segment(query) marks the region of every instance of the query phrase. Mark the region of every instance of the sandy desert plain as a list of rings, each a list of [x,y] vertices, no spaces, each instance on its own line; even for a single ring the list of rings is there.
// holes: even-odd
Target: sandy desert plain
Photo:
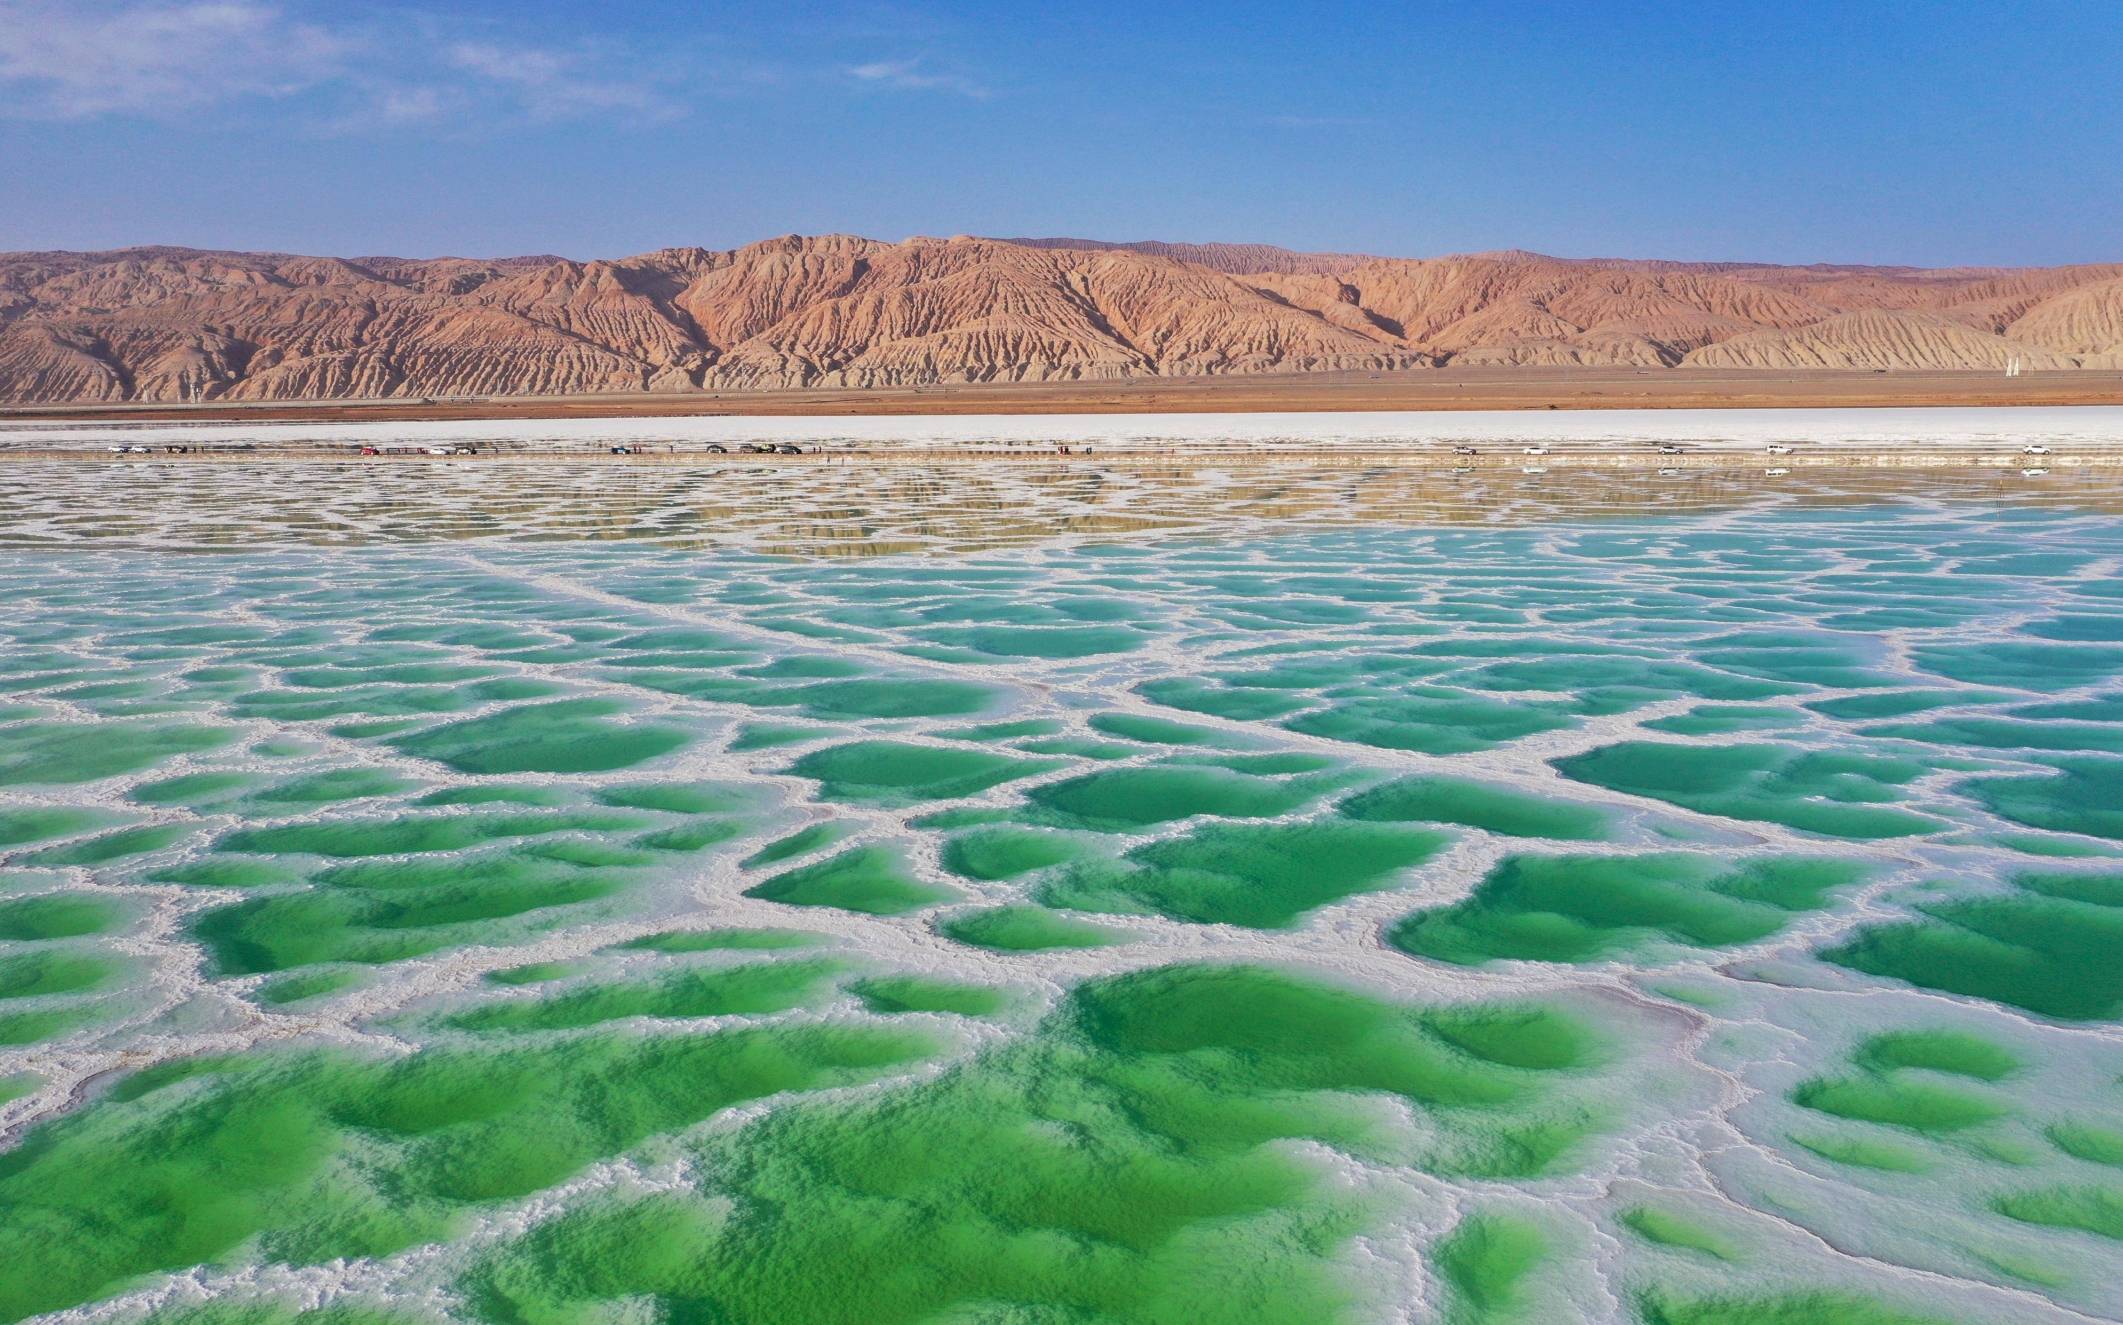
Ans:
[[[774,416],[1134,413],[1275,413],[1508,410],[1939,407],[2007,405],[2123,405],[2123,372],[2091,370],[2031,371],[2015,376],[1972,371],[1572,368],[1498,367],[1124,379],[1103,382],[934,384],[930,386],[484,397],[475,399],[343,401],[0,405],[0,420],[83,419],[182,421],[313,418],[337,421]]]

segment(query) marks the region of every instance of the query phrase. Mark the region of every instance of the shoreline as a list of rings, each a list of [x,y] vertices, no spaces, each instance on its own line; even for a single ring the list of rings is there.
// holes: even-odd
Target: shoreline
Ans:
[[[1331,448],[1138,450],[1102,449],[1070,453],[963,448],[908,447],[895,449],[814,451],[791,455],[675,451],[617,455],[589,450],[526,450],[470,455],[389,454],[366,456],[335,450],[261,447],[253,450],[131,454],[58,448],[0,449],[0,464],[57,463],[80,465],[329,465],[337,467],[399,467],[408,465],[689,467],[710,469],[940,467],[971,463],[1027,467],[1138,470],[1245,469],[1419,469],[1443,472],[1545,472],[1570,469],[1678,473],[1685,471],[1750,471],[1779,474],[1810,470],[1897,469],[1971,469],[2036,474],[2067,470],[2123,471],[2123,448],[2080,448],[2037,455],[1998,449],[1823,450],[1785,455],[1733,448],[1696,450],[1677,454],[1595,447],[1551,449],[1535,456],[1507,448],[1465,456],[1430,448],[1335,449]]]
[[[2012,376],[1980,371],[1750,370],[1587,368],[1446,369],[1367,373],[1245,375],[1199,378],[1128,378],[1093,382],[956,384],[915,387],[491,397],[477,399],[170,403],[0,404],[0,423],[326,422],[747,417],[1225,413],[1297,413],[1834,408],[1983,407],[2123,405],[2123,371],[2059,370]]]

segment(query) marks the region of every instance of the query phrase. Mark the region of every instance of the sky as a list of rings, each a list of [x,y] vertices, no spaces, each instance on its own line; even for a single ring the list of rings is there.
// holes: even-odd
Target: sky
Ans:
[[[1568,256],[1945,265],[2123,261],[2123,0],[1924,0],[1404,3],[652,3],[499,0],[399,5],[270,0],[0,0],[0,250],[163,244],[345,255],[612,257],[685,243],[721,249],[788,232],[1243,241],[1403,257],[1517,247]]]

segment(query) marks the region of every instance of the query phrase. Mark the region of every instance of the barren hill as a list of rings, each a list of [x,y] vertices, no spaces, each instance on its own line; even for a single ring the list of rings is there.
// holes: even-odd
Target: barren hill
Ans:
[[[956,238],[887,243],[849,236],[783,237],[728,251],[676,248],[617,260],[332,258],[170,249],[0,254],[0,399],[19,402],[266,400],[840,387],[1407,368],[1441,364],[1763,368],[2115,368],[2123,365],[2123,264],[2043,269],[1808,267],[1557,259],[1517,251],[1416,260],[1298,253],[1266,246]]]
[[[1242,243],[1179,243],[1163,241],[1118,242],[1069,238],[1015,238],[1002,241],[1014,245],[1039,248],[1125,251],[1178,259],[1230,274],[1335,274],[1374,259],[1358,254],[1300,252],[1266,244]]]

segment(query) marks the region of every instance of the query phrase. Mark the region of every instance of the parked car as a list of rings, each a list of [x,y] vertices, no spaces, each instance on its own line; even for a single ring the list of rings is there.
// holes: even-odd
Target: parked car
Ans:
[[[1767,454],[1776,455],[1788,455],[1793,453],[1793,447],[1780,443],[1772,443],[1765,448]]]
[[[720,444],[714,443],[710,443],[705,446],[704,450],[708,453],[715,454],[727,454],[727,448]]]
[[[789,443],[782,443],[771,448],[775,454],[786,455],[799,455],[803,453],[800,446]]]

